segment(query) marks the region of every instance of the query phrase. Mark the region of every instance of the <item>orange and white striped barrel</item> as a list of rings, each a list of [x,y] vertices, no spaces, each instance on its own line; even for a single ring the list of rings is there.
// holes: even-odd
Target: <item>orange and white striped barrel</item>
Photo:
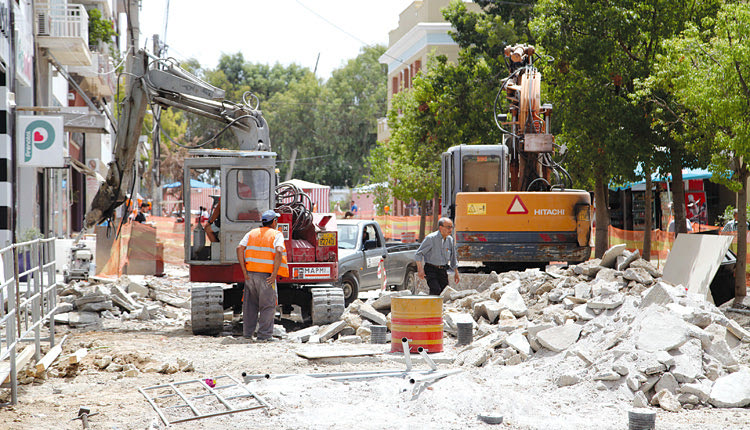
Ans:
[[[430,353],[443,351],[443,330],[442,307],[442,298],[437,296],[404,296],[402,297],[393,297],[391,303],[391,329],[392,343],[391,352],[403,352],[402,338],[410,339],[409,344],[410,352],[416,352],[419,347]]]

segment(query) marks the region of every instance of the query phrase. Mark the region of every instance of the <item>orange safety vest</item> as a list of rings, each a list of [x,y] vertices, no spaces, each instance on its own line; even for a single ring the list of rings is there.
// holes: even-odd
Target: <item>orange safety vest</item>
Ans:
[[[275,251],[273,244],[276,234],[279,232],[269,227],[262,227],[251,230],[249,234],[248,243],[245,250],[245,262],[247,270],[251,272],[272,273],[274,263]],[[277,273],[278,276],[285,277],[289,277],[289,272],[287,263],[286,252],[283,252],[281,264]]]

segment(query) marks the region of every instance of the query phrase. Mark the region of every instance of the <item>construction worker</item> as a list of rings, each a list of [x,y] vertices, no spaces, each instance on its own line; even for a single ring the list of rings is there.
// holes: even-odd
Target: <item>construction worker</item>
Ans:
[[[271,209],[261,215],[262,227],[254,229],[247,233],[240,242],[237,248],[237,257],[244,274],[245,282],[243,300],[243,337],[251,338],[257,326],[257,341],[272,341],[274,316],[277,303],[276,276],[286,277],[289,275],[283,234],[277,230],[277,219],[280,215]]]

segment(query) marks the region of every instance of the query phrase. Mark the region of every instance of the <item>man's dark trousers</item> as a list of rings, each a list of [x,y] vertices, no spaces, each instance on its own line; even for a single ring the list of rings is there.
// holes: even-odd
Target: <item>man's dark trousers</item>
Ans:
[[[449,285],[447,270],[447,266],[437,266],[427,263],[425,263],[424,271],[426,280],[429,288],[430,295],[440,295],[445,287]]]

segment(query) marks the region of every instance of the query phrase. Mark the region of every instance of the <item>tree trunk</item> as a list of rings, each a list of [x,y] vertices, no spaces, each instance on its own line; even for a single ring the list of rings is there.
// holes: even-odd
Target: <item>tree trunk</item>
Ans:
[[[652,222],[653,215],[652,212],[652,205],[653,197],[651,175],[650,169],[647,169],[646,174],[645,206],[645,221],[644,228],[643,251],[642,258],[650,262],[651,246],[651,234],[653,229]]]
[[[419,236],[419,240],[421,241],[425,238],[426,221],[427,207],[428,201],[424,200],[420,202],[420,219]]]
[[[596,209],[595,223],[596,221],[595,240],[595,258],[601,258],[608,247],[608,228],[609,224],[608,195],[608,191],[607,184],[604,177],[600,175],[595,178],[594,198]]]
[[[738,196],[738,214],[737,241],[737,261],[735,267],[735,297],[738,302],[742,300],[747,295],[746,282],[746,267],[747,245],[747,193],[748,189],[747,182],[749,173],[746,166],[742,165],[740,171],[740,178],[742,186]]]
[[[297,153],[297,149],[296,147],[291,150],[293,151],[292,152],[290,158],[289,168],[285,176],[285,181],[290,181],[293,177],[293,172],[294,170]]]
[[[672,175],[673,209],[675,225],[675,235],[687,232],[686,220],[685,199],[684,183],[682,173],[681,163],[678,158],[677,161],[672,163]]]

